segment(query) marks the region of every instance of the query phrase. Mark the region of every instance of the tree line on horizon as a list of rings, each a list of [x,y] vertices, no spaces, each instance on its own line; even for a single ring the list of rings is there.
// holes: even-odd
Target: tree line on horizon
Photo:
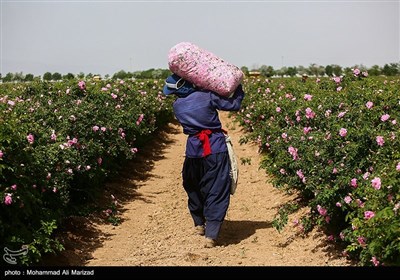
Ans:
[[[386,64],[382,67],[378,65],[374,65],[369,68],[363,65],[355,65],[352,67],[344,67],[334,64],[323,66],[313,63],[309,67],[297,66],[283,67],[279,69],[275,69],[271,66],[263,65],[258,68],[254,68],[250,69],[244,65],[241,69],[246,76],[250,75],[252,73],[265,77],[272,77],[276,76],[285,77],[292,77],[306,75],[320,77],[327,76],[329,77],[345,75],[352,72],[352,69],[358,68],[361,71],[365,71],[371,76],[378,76],[382,75],[387,76],[395,76],[400,75],[400,62],[396,63],[390,63]],[[99,74],[90,73],[86,74],[82,72],[78,74],[68,73],[64,75],[58,72],[45,72],[42,77],[41,75],[36,76],[30,73],[26,74],[22,72],[8,73],[4,76],[0,72],[0,81],[5,82],[26,82],[38,80],[50,81],[67,80],[78,78],[79,79],[129,79],[133,78],[140,79],[162,79],[168,77],[172,72],[168,69],[156,69],[152,68],[142,71],[128,72],[124,70],[120,70],[112,75],[107,74],[103,76]]]

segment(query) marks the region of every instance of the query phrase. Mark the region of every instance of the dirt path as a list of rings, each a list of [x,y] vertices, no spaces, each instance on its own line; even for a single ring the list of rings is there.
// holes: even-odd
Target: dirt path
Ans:
[[[316,231],[304,238],[296,235],[297,229],[291,225],[291,221],[282,233],[278,233],[271,223],[279,206],[291,198],[267,183],[268,176],[262,170],[258,170],[260,157],[254,144],[239,145],[238,141],[243,133],[228,117],[227,113],[221,113],[221,120],[231,136],[238,159],[251,159],[251,164],[240,165],[239,185],[236,194],[231,197],[231,203],[220,235],[219,246],[209,249],[203,247],[203,237],[194,234],[192,221],[187,208],[187,197],[182,187],[181,174],[186,138],[178,124],[171,124],[168,130],[156,142],[160,143],[142,154],[141,163],[127,169],[121,180],[108,185],[108,195],[113,194],[120,204],[121,223],[116,226],[106,223],[98,217],[81,218],[72,219],[67,228],[66,251],[57,259],[58,263],[89,266],[350,266],[349,262],[326,241],[326,236]]]

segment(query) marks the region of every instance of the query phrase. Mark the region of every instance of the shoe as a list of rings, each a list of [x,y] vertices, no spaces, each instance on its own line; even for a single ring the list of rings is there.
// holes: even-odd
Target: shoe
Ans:
[[[199,225],[195,227],[195,233],[202,236],[205,234],[205,230],[204,225]]]
[[[207,248],[212,248],[216,246],[217,245],[217,241],[215,239],[207,238],[206,238],[204,247]]]

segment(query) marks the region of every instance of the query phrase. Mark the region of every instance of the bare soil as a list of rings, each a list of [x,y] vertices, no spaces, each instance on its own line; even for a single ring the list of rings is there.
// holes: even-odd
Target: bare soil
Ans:
[[[97,204],[104,209],[112,202],[111,194],[115,196],[118,204],[120,224],[114,225],[108,222],[103,212],[98,212],[85,217],[72,217],[67,219],[59,234],[67,248],[58,255],[45,258],[43,265],[100,266],[353,266],[342,254],[336,243],[328,242],[327,236],[317,229],[305,236],[301,236],[297,227],[293,226],[292,220],[308,210],[305,208],[290,216],[288,225],[280,234],[271,224],[279,207],[286,202],[295,199],[295,195],[289,195],[273,187],[268,181],[269,177],[259,166],[261,157],[255,144],[249,143],[240,145],[239,140],[245,132],[228,117],[228,113],[221,111],[220,116],[224,128],[228,129],[239,161],[244,160],[239,166],[239,182],[236,193],[232,196],[226,219],[223,224],[217,246],[213,248],[204,248],[204,237],[195,234],[192,221],[187,206],[187,196],[182,186],[181,175],[186,139],[179,124],[173,123],[157,135],[156,139],[138,153],[138,157],[125,168],[119,179],[107,184],[104,198]]]

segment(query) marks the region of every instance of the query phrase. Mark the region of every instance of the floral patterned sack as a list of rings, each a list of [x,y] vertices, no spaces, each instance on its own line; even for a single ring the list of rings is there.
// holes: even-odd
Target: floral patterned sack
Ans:
[[[213,91],[222,96],[228,97],[232,95],[239,84],[242,82],[244,75],[240,68],[225,61],[212,53],[197,46],[189,42],[181,42],[170,49],[168,56],[168,61],[169,69],[174,73],[196,85],[198,87]]]

